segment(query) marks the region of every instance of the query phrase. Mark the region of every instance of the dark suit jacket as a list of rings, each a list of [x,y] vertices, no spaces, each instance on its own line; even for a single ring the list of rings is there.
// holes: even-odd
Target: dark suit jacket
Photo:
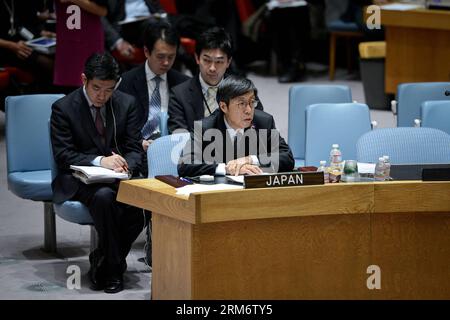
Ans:
[[[198,74],[197,75],[172,89],[170,95],[168,113],[169,118],[168,121],[168,131],[171,133],[177,129],[185,129],[189,131],[193,131],[194,125],[194,121],[203,119],[205,110],[202,90]],[[256,109],[263,110],[263,107],[260,101]]]
[[[139,128],[141,129],[147,121],[149,108],[149,97],[147,84],[145,70],[145,64],[143,64],[126,72],[122,76],[122,81],[118,89],[135,97],[137,101],[139,124]],[[189,79],[189,77],[175,70],[170,69],[167,74],[167,79],[169,91],[173,87]]]
[[[126,16],[125,7],[125,0],[108,0],[108,13],[106,17],[102,17],[102,22],[105,33],[105,40],[108,50],[117,40],[121,38],[121,27],[117,22],[124,20]],[[158,12],[164,12],[158,0],[144,0],[151,14]]]
[[[86,99],[81,87],[73,92],[57,101],[52,105],[51,124],[51,139],[54,157],[59,170],[58,174],[52,183],[54,195],[54,202],[58,203],[72,198],[77,192],[79,183],[77,179],[73,177],[69,168],[71,164],[89,166],[97,156],[111,156],[113,151],[124,156],[133,175],[138,175],[141,162],[140,132],[137,124],[138,118],[134,97],[119,91],[114,92],[112,97],[106,104],[106,145],[102,144],[98,134]]]
[[[223,112],[215,112],[211,116],[204,118],[201,122],[202,128],[200,137],[200,130],[191,134],[191,142],[187,144],[183,151],[178,168],[178,174],[181,176],[193,177],[205,174],[210,175],[214,175],[218,163],[225,163],[238,157],[234,154],[231,141],[226,129]],[[252,128],[245,129],[245,136],[249,136],[253,135],[255,139],[250,144],[248,139],[241,139],[239,147],[242,153],[238,153],[239,156],[257,155],[262,167],[271,167],[269,171],[286,172],[291,171],[294,167],[294,159],[291,150],[282,137],[278,135],[278,141],[272,141],[270,130],[267,135],[263,135],[261,130],[266,129],[276,129],[273,117],[267,113],[259,110],[255,110]],[[211,152],[213,148],[213,143],[217,143],[215,139],[203,139],[205,132],[210,129],[216,129],[220,132],[218,148]],[[214,159],[208,164],[202,156],[207,147],[206,155],[212,154]],[[195,164],[196,157],[201,164]],[[198,154],[202,150],[202,155]],[[264,138],[263,142],[260,138]],[[279,153],[276,153],[277,148]]]

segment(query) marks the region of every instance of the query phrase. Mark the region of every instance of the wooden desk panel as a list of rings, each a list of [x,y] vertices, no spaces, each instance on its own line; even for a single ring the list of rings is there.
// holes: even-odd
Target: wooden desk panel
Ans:
[[[137,205],[146,197],[150,200],[144,205],[149,209],[163,209],[153,213],[153,256],[152,295],[154,299],[450,299],[450,182],[407,182],[341,184],[256,190],[244,190],[193,194],[189,198],[176,196],[173,189],[168,189],[155,180],[121,182],[118,198],[127,203]],[[378,265],[381,269],[381,290],[369,290],[365,284],[369,276],[366,272],[369,265]],[[284,206],[277,208],[281,200],[291,197],[289,203],[298,210],[296,215]],[[172,196],[172,201],[158,201],[168,196]],[[177,215],[176,208],[187,210]]]
[[[450,81],[450,12],[435,10],[426,10],[422,9],[405,11],[381,10],[381,23],[385,26],[386,32],[386,44],[385,89],[387,93],[396,93],[398,84],[406,82]]]

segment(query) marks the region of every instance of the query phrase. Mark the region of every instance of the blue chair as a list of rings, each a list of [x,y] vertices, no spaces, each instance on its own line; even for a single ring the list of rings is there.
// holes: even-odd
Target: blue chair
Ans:
[[[178,161],[184,146],[190,138],[190,133],[186,132],[187,133],[179,133],[163,136],[155,140],[149,147],[147,151],[148,167],[148,177],[153,178],[157,175],[172,175],[177,176],[178,174],[177,169]]]
[[[421,83],[406,83],[398,85],[397,94],[397,127],[410,127],[414,126],[414,120],[420,118],[420,107],[423,102],[433,100],[450,100],[450,96],[446,96],[445,92],[450,89],[450,82],[425,82]]]
[[[308,105],[319,103],[348,103],[352,102],[351,90],[348,86],[340,85],[295,85],[290,88],[289,93],[288,135],[288,142],[293,154],[295,161],[295,167],[304,166],[306,137],[306,117],[305,110]]]
[[[305,162],[307,166],[319,166],[320,159],[328,161],[332,144],[338,143],[344,159],[356,159],[356,143],[362,135],[371,130],[370,112],[368,106],[364,104],[354,103],[341,103],[333,104],[314,104],[307,107],[306,112],[306,143]]]
[[[374,130],[365,134],[357,141],[357,161],[362,162],[376,163],[379,157],[384,155],[388,155],[392,164],[415,164],[438,163],[450,163],[450,135],[438,129],[421,127],[417,128],[403,127],[398,128],[387,128]]]
[[[88,209],[85,205],[78,201],[69,200],[62,203],[53,203],[54,212],[61,218],[69,222],[76,223],[82,225],[90,225],[90,246],[91,252],[97,248],[98,239],[98,235],[94,226],[94,222],[90,214]],[[57,165],[54,159],[50,137],[49,140],[50,147],[51,165],[51,175],[52,181],[57,177],[58,171]],[[49,137],[51,136],[51,131],[50,120],[48,126]]]
[[[6,141],[8,184],[8,188],[20,198],[44,202],[44,250],[48,252],[56,252],[55,214],[52,208],[51,169],[48,128],[47,128],[53,102],[64,96],[60,94],[40,94],[36,95],[11,96],[6,98]]]
[[[421,123],[422,127],[429,127],[438,129],[450,134],[450,101],[444,101],[427,101],[422,104],[421,109]]]

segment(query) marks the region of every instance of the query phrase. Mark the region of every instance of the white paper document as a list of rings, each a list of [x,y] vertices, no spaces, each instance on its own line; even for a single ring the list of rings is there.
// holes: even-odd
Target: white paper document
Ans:
[[[183,187],[177,188],[177,194],[186,195],[190,195],[191,193],[198,192],[212,191],[229,190],[243,189],[243,186],[227,184],[191,184]]]
[[[399,3],[391,3],[393,4],[389,4],[383,5],[382,4],[381,9],[386,10],[392,10],[401,11],[412,10],[422,8],[424,8],[424,6],[419,4],[415,4]]]
[[[73,175],[82,181],[87,184],[96,183],[108,183],[113,182],[117,179],[121,180],[125,180],[129,179],[128,173],[120,173],[113,170],[101,167],[93,166],[79,166],[71,165],[70,168],[74,171]]]
[[[307,2],[302,0],[271,0],[271,1],[267,3],[267,8],[270,10],[272,10],[276,8],[284,8],[295,7],[306,6],[307,4]]]
[[[376,164],[372,163],[365,163],[359,162],[357,163],[358,167],[358,170],[359,174],[374,174],[375,170],[375,168]]]

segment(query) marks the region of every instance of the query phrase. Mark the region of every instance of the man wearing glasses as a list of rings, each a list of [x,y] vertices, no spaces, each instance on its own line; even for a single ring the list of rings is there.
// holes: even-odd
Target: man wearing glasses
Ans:
[[[217,97],[219,107],[218,111],[200,121],[195,122],[194,131],[191,135],[191,143],[186,143],[178,168],[179,176],[192,177],[203,175],[227,175],[260,174],[264,171],[273,172],[283,172],[292,171],[294,164],[293,156],[289,147],[276,129],[273,117],[267,113],[255,109],[258,104],[257,95],[257,90],[251,80],[235,76],[230,76],[222,80],[218,88]]]
[[[196,49],[195,58],[199,68],[199,74],[195,76],[191,79],[171,89],[168,112],[169,117],[168,124],[168,128],[171,133],[178,129],[185,129],[189,131],[193,131],[194,121],[199,120],[212,114],[217,110],[219,106],[216,99],[218,86],[223,79],[227,70],[231,63],[232,59],[232,42],[230,37],[223,28],[214,27],[201,34],[196,44]],[[256,109],[263,109],[260,102]]]

